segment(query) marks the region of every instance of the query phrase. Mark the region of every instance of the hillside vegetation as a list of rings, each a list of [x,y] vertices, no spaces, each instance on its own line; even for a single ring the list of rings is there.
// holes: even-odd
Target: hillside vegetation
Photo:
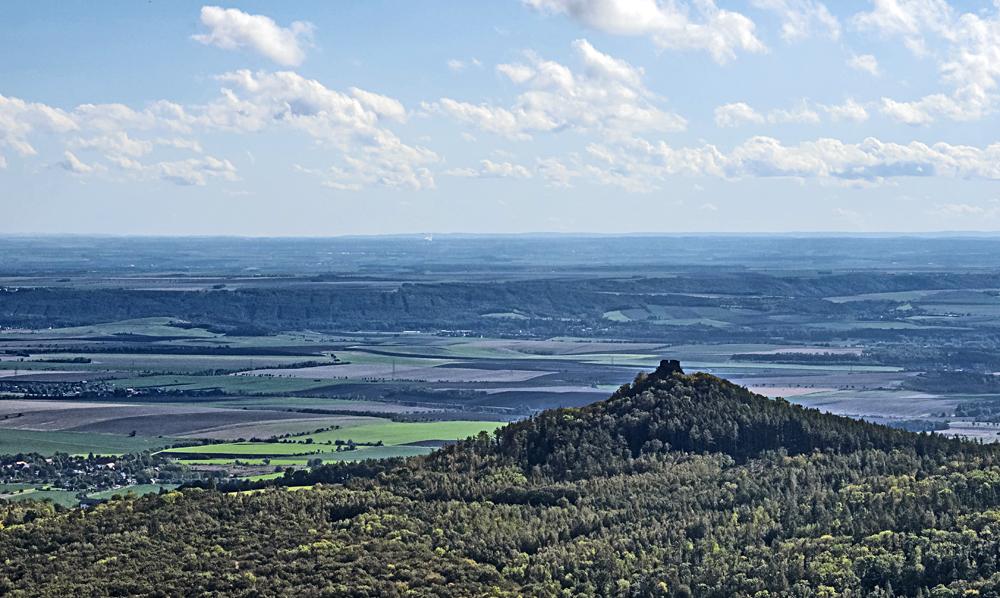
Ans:
[[[194,595],[205,593],[252,596],[287,594],[350,596],[993,596],[1000,592],[1000,454],[991,447],[907,432],[820,413],[765,398],[710,375],[685,375],[676,362],[664,362],[654,374],[642,375],[606,400],[584,408],[555,410],[419,458],[326,466],[281,477],[278,487],[193,488],[62,513],[27,503],[5,505],[0,536],[0,595]]]

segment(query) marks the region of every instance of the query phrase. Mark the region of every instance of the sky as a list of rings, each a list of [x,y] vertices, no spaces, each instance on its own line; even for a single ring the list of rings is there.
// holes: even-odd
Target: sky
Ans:
[[[877,232],[1000,231],[1000,0],[452,0],[245,2],[218,5],[179,1],[10,1],[0,4],[0,234],[37,234],[320,236],[348,234],[586,232]]]

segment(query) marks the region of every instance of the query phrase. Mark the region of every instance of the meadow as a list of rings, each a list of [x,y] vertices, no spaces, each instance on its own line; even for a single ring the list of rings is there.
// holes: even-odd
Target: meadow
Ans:
[[[338,429],[294,436],[280,442],[246,442],[222,443],[167,449],[160,453],[178,458],[185,464],[207,466],[238,465],[300,466],[317,459],[325,462],[352,461],[424,454],[431,451],[433,446],[477,435],[481,432],[491,433],[503,424],[499,422],[464,421],[412,422],[366,421],[347,425]],[[361,445],[351,450],[337,450],[354,443]]]

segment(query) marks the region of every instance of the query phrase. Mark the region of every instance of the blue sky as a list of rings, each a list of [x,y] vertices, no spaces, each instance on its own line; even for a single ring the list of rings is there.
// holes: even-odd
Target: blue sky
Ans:
[[[442,232],[582,232],[995,231],[1000,229],[1000,94],[1000,1],[888,0],[615,0],[365,1],[210,4],[155,0],[148,2],[7,2],[0,5],[0,233],[316,235]]]

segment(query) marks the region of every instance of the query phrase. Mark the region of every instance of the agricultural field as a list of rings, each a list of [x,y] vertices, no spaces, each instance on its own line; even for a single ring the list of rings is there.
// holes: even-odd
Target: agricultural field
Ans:
[[[76,492],[49,486],[41,486],[37,487],[29,485],[17,485],[17,488],[4,488],[0,487],[0,500],[21,501],[48,501],[64,507],[71,507],[76,506],[79,502]],[[15,485],[5,484],[1,486],[13,486]]]
[[[238,375],[213,375],[195,376],[154,375],[150,376],[118,378],[110,381],[114,386],[123,390],[134,389],[161,389],[174,392],[199,392],[216,391],[220,393],[258,395],[281,393],[294,393],[326,387],[337,382],[328,379],[297,377],[289,376],[285,377]]]
[[[315,256],[294,243],[271,255],[244,248],[267,266],[207,252],[190,264],[151,247],[96,253],[105,257],[67,272],[31,272],[35,254],[10,250],[7,263],[21,271],[0,272],[0,454],[22,451],[115,454],[161,450],[176,461],[235,475],[270,475],[275,467],[303,467],[318,458],[326,462],[423,454],[441,444],[557,407],[576,407],[599,400],[666,358],[679,359],[687,371],[703,371],[728,378],[759,393],[827,411],[888,423],[921,421],[950,433],[996,441],[990,426],[1000,415],[1000,404],[964,409],[999,397],[1000,340],[1000,277],[982,268],[982,249],[933,256],[948,269],[929,267],[923,243],[894,254],[892,272],[880,266],[887,252],[849,247],[842,256],[803,262],[797,254],[745,239],[734,245],[722,240],[530,241],[545,252],[509,254],[508,243],[458,243],[456,250],[430,256],[406,241],[323,241],[341,249]],[[960,388],[949,388],[950,377],[968,373]],[[731,262],[717,262],[720,247],[729,247]],[[146,266],[132,267],[134,255],[147,255]],[[621,254],[619,243],[645,250]],[[355,450],[335,450],[349,440],[358,443]]]
[[[5,428],[0,430],[0,454],[35,453],[50,455],[58,452],[72,454],[91,454],[113,455],[159,449],[172,444],[171,440],[162,438],[78,432],[21,430]]]
[[[166,449],[161,454],[173,456],[188,466],[301,466],[311,461],[333,462],[423,455],[444,443],[461,439],[484,432],[491,433],[502,424],[498,422],[467,421],[397,422],[372,420],[360,421],[346,422],[342,427],[311,433],[295,435],[277,442],[244,442],[222,443]]]
[[[474,436],[482,432],[491,433],[503,424],[499,422],[467,421],[411,422],[383,422],[365,423],[340,429],[306,435],[301,438],[319,444],[339,440],[348,440],[358,443],[373,443],[380,442],[386,445],[410,445],[418,443],[446,442]]]

